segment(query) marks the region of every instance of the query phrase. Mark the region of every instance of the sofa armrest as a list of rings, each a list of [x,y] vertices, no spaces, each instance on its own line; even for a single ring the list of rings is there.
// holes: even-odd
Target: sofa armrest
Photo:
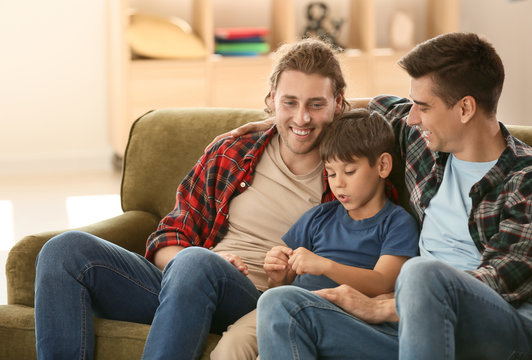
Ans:
[[[16,243],[9,253],[6,264],[6,269],[8,304],[16,304],[28,306],[33,306],[34,300],[35,264],[37,256],[44,244],[53,237],[68,230],[61,230],[36,234],[27,236]],[[76,229],[87,232],[105,239],[137,253],[143,254],[147,238],[156,228],[160,219],[156,216],[150,213],[142,211],[128,211],[119,216]]]

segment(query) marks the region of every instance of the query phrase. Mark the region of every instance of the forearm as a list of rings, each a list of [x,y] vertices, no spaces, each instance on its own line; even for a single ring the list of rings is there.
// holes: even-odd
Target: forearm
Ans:
[[[351,286],[364,294],[370,297],[392,292],[394,289],[395,281],[395,277],[387,276],[377,271],[339,264],[331,260],[329,265],[324,273],[328,277],[341,285],[343,284]]]
[[[184,249],[184,247],[183,246],[173,245],[175,246],[170,246],[164,247],[156,251],[154,255],[154,264],[162,271],[170,261],[174,258],[177,253]]]

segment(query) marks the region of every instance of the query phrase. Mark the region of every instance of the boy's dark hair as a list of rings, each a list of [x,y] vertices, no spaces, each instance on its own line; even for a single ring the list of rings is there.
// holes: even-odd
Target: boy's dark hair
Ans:
[[[282,73],[290,70],[299,71],[309,75],[317,74],[332,80],[332,90],[335,98],[341,94],[346,88],[346,84],[340,64],[336,55],[338,51],[333,48],[333,46],[321,40],[314,38],[308,38],[299,41],[294,44],[286,44],[280,47],[275,53],[278,58],[277,62],[271,73],[269,81],[271,89],[276,89],[278,84],[279,79]],[[272,113],[269,102],[271,96],[271,92],[265,97],[266,112],[270,114]],[[344,98],[342,105],[342,110],[346,109],[350,106]]]
[[[473,33],[447,33],[428,40],[418,45],[397,63],[412,77],[416,79],[429,74],[435,83],[434,94],[443,100],[448,107],[452,107],[465,96],[472,96],[476,101],[479,107],[484,110],[487,115],[495,115],[499,98],[502,91],[505,74],[502,61],[494,48],[490,43]]]
[[[346,162],[352,162],[354,156],[367,158],[370,166],[374,166],[379,156],[384,153],[393,154],[395,143],[394,134],[391,125],[385,120],[383,116],[375,112],[370,113],[367,109],[359,108],[347,111],[339,116],[328,126],[320,143],[320,156],[323,161],[335,159]]]

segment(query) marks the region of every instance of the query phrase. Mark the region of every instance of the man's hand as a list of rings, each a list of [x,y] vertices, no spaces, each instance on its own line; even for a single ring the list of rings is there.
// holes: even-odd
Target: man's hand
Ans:
[[[293,253],[288,261],[289,264],[294,271],[298,275],[310,274],[315,275],[323,275],[331,265],[331,260],[325,258],[318,255],[303,247],[298,247]]]
[[[342,308],[343,310],[359,319],[371,324],[376,324],[384,322],[395,322],[400,321],[395,310],[395,298],[389,298],[389,294],[375,298],[371,298],[367,296],[347,285],[342,285],[336,288],[313,291],[318,295]]]
[[[228,253],[219,253],[220,257],[221,256],[232,264],[243,274],[247,276],[249,272],[247,266],[242,260],[239,256]]]
[[[235,129],[217,136],[205,149],[207,152],[212,146],[214,144],[221,139],[227,137],[231,137],[235,138],[252,132],[263,131],[267,130],[274,125],[274,118],[273,117],[260,121],[247,123]]]
[[[263,267],[265,271],[269,278],[271,286],[277,286],[290,283],[293,281],[293,277],[291,280],[290,271],[290,266],[288,262],[290,257],[293,253],[293,250],[285,246],[275,246],[269,251],[267,253],[265,258]]]

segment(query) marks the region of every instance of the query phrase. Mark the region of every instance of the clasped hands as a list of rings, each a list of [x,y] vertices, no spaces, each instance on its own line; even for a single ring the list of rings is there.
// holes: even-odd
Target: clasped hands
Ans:
[[[398,316],[395,310],[395,304],[394,293],[384,294],[371,298],[350,286],[344,284],[334,288],[324,289],[313,291],[316,294],[338,306],[348,313],[366,322],[375,324],[388,321],[395,322],[399,320]],[[327,272],[331,264],[331,260],[319,256],[304,248],[300,248],[293,250],[284,246],[278,246],[271,249],[266,255],[264,266],[264,270],[268,274],[271,287],[285,284],[289,284],[294,280],[295,276],[304,274],[323,275]]]
[[[315,254],[305,248],[300,247],[295,250],[285,246],[274,246],[266,255],[263,268],[269,277],[270,282],[272,286],[277,286],[291,283],[297,275],[311,274],[316,275],[324,275],[330,265],[330,260]]]

